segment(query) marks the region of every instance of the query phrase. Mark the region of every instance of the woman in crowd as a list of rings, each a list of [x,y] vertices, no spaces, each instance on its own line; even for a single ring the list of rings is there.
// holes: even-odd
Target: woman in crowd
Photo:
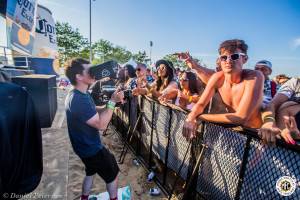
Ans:
[[[135,70],[133,66],[129,64],[126,64],[124,67],[125,71],[125,75],[126,79],[125,88],[128,89],[132,89],[130,90],[134,89],[135,80],[136,76]]]
[[[125,68],[119,68],[116,77],[117,75],[117,78],[116,87],[122,86],[126,83]]]
[[[177,105],[184,109],[189,110],[191,110],[193,106],[199,99],[199,93],[200,93],[197,87],[197,79],[196,75],[192,72],[188,71],[184,71],[186,72],[183,72],[179,79],[180,87],[180,89],[175,90],[171,90],[166,93],[159,98],[162,102],[165,102],[169,100],[175,100],[175,105]]]
[[[157,99],[157,98],[171,90],[177,89],[178,87],[177,83],[174,80],[174,73],[172,63],[168,61],[164,60],[160,60],[156,62],[157,74],[158,76],[156,81],[152,84],[146,84],[146,88],[137,88],[132,91],[136,95],[146,95],[146,94],[153,97]]]

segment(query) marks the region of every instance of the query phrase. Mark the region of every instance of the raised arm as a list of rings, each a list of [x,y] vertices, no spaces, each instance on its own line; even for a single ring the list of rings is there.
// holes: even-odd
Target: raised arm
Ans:
[[[199,78],[203,83],[207,84],[210,78],[215,72],[214,70],[207,68],[202,66],[192,58],[188,52],[185,53],[176,53],[176,54],[180,60],[181,59],[185,61],[188,67],[194,70]]]

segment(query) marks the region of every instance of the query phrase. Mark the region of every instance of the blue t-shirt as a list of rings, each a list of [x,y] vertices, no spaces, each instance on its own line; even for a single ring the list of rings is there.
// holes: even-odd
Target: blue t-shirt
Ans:
[[[86,122],[97,113],[95,105],[89,93],[85,94],[75,89],[70,91],[66,98],[65,105],[67,120],[68,130],[71,143],[75,152],[79,157],[84,158],[94,156],[103,147],[100,138],[99,132],[96,128],[89,126]]]

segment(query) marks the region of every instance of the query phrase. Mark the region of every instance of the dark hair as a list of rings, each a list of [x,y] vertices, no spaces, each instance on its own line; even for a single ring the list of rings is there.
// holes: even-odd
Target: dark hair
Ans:
[[[288,75],[282,74],[280,74],[276,76],[276,78],[281,79],[285,78],[286,79],[291,79],[291,77],[286,76]]]
[[[76,80],[76,76],[77,74],[81,74],[81,76],[84,69],[83,64],[89,64],[91,63],[87,60],[82,58],[74,58],[66,62],[65,69],[65,74],[66,76],[70,81],[72,85],[76,85],[77,84]]]
[[[122,83],[125,83],[126,79],[125,74],[125,68],[119,68],[118,72],[117,73],[117,84],[115,85],[118,85]]]
[[[129,78],[135,78],[136,77],[135,70],[133,66],[129,64],[127,64],[123,67],[126,69],[127,69]]]
[[[243,53],[247,54],[248,46],[244,41],[245,40],[233,39],[231,40],[227,40],[221,43],[218,50],[220,55],[222,52],[222,51],[226,50],[232,53],[235,51],[237,50],[235,49],[240,49]]]
[[[174,76],[173,65],[171,61],[164,60],[161,60],[157,61],[155,65],[157,69],[160,66],[158,65],[164,64],[166,66],[167,72],[167,86],[172,80],[173,82]],[[158,79],[156,83],[157,83],[156,86],[156,90],[159,91],[163,84],[162,77],[158,76]]]
[[[195,94],[195,93],[199,94],[199,91],[197,87],[197,77],[193,72],[187,71],[185,72],[183,73],[185,73],[189,83],[189,92],[190,90],[191,94]]]

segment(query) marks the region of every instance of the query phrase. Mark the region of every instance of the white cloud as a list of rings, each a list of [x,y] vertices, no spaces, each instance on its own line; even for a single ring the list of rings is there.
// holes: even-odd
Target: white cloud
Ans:
[[[295,49],[299,47],[300,47],[300,37],[295,39],[294,39],[292,43],[293,50],[294,49]]]

